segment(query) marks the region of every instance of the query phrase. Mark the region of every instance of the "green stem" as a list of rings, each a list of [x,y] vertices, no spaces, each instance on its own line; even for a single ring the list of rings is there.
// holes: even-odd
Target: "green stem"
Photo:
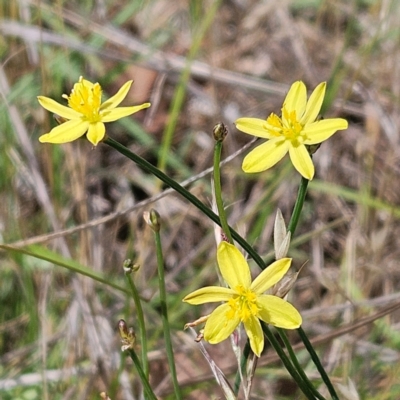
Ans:
[[[327,387],[330,394],[333,400],[340,400],[325,370],[320,361],[318,356],[303,329],[301,327],[297,329],[300,336],[316,367],[320,374],[322,379]]]
[[[265,335],[268,339],[282,361],[285,367],[297,384],[306,397],[311,400],[315,400],[315,398],[309,387],[305,384],[296,370],[290,361],[288,357],[278,341],[265,323],[261,322],[262,328]]]
[[[309,388],[316,398],[322,400],[326,400],[315,388],[300,365],[286,334],[285,330],[280,328],[276,328],[284,344],[287,349],[292,362],[298,373],[304,382]]]
[[[297,197],[293,211],[291,217],[288,227],[288,231],[292,232],[291,233],[291,234],[292,239],[294,237],[294,233],[298,223],[300,217],[304,202],[307,191],[309,180],[305,179],[307,178],[302,177],[298,192]]]
[[[221,226],[220,218],[209,208],[206,206],[197,198],[187,190],[156,167],[141,157],[134,153],[118,142],[108,136],[104,141],[104,143],[112,147],[119,152],[159,179],[184,197],[214,222],[220,226]],[[230,231],[233,238],[254,260],[261,269],[265,269],[265,264],[263,260],[247,241],[242,238],[234,229],[230,227]]]
[[[139,295],[136,287],[134,283],[130,272],[126,272],[125,274],[129,284],[136,309],[136,312],[139,328],[141,344],[141,351],[142,363],[145,376],[148,380],[149,376],[149,364],[147,354],[147,340],[145,326],[144,316]]]
[[[219,140],[215,142],[214,151],[214,180],[215,198],[219,216],[223,233],[228,237],[229,243],[233,244],[233,240],[227,220],[225,209],[223,204],[222,195],[221,183],[220,166],[222,145],[223,141]]]
[[[333,399],[338,399],[337,395],[330,380],[319,359],[314,349],[307,336],[301,327],[297,329],[297,330],[304,344],[319,372]],[[292,238],[294,237],[294,233],[298,223],[301,213],[305,199],[309,182],[306,178],[302,177],[298,192],[297,198],[295,204],[289,224],[288,229],[291,233]]]
[[[158,277],[160,297],[161,314],[164,332],[164,336],[166,348],[167,357],[173,383],[174,390],[175,394],[175,398],[178,400],[182,399],[179,384],[177,379],[177,375],[176,370],[172,345],[170,328],[169,324],[168,315],[165,283],[164,264],[160,234],[158,230],[154,230],[155,232],[155,238],[157,258],[158,272]]]
[[[140,362],[134,350],[132,349],[128,349],[128,352],[130,356],[133,361],[138,372],[140,378],[143,385],[144,391],[146,395],[146,399],[153,400],[157,400],[157,398],[154,393],[150,386],[148,379],[147,379],[143,370],[140,364]]]
[[[290,231],[293,239],[295,229],[296,229],[301,213],[307,191],[309,181],[303,177],[302,178],[298,192],[296,201],[288,227],[288,231]],[[248,351],[246,355],[244,351],[241,364],[241,366],[243,372],[248,359],[249,353]],[[239,388],[240,384],[240,375],[238,371],[235,380],[235,393],[238,393]],[[294,353],[290,343],[288,343],[288,351]],[[249,344],[247,341],[245,349]]]

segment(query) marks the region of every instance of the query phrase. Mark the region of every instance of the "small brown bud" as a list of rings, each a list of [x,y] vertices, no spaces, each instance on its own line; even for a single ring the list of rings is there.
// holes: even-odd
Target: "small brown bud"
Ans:
[[[122,346],[121,349],[123,351],[133,348],[136,338],[134,331],[132,327],[128,328],[125,321],[122,318],[118,323],[118,327],[121,339]]]
[[[195,342],[199,342],[198,343],[202,341],[204,337],[204,335],[203,331],[200,331],[197,336],[195,340]]]
[[[216,141],[223,141],[226,137],[228,133],[228,129],[227,129],[226,125],[220,122],[215,125],[213,129],[213,136]]]

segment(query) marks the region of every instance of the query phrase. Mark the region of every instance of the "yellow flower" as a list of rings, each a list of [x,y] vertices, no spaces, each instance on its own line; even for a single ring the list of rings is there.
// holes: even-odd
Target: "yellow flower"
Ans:
[[[79,82],[75,84],[69,97],[65,93],[62,97],[68,100],[68,107],[64,106],[49,98],[42,96],[38,96],[38,100],[42,107],[54,113],[62,119],[67,121],[52,129],[49,133],[43,135],[39,138],[39,142],[60,143],[70,142],[79,138],[85,134],[88,140],[95,146],[105,138],[105,128],[104,123],[115,121],[139,111],[150,106],[150,102],[138,106],[124,107],[117,107],[126,96],[131,86],[133,81],[126,82],[113,97],[101,104],[102,89],[99,83],[94,84],[80,77]]]
[[[348,125],[346,120],[339,118],[335,118],[316,121],[325,95],[326,83],[322,83],[317,86],[307,101],[306,85],[302,82],[298,81],[293,83],[285,99],[282,109],[282,118],[273,113],[265,120],[254,118],[240,118],[235,123],[238,130],[261,138],[270,139],[253,150],[245,157],[242,167],[245,172],[252,173],[259,172],[269,169],[282,159],[288,151],[295,169],[305,178],[311,180],[314,175],[314,166],[305,145],[313,145],[318,144],[326,140],[338,130],[347,129]]]
[[[217,251],[217,261],[222,275],[230,288],[218,287],[205,287],[195,291],[185,297],[183,301],[196,305],[211,302],[225,302],[214,310],[208,318],[204,330],[204,339],[213,344],[218,343],[227,338],[242,321],[250,341],[251,349],[259,357],[264,347],[264,337],[261,325],[259,320],[275,326],[287,329],[295,329],[301,325],[302,319],[299,313],[291,304],[276,296],[262,294],[268,289],[279,281],[287,272],[291,263],[291,259],[285,258],[276,261],[267,268],[252,282],[249,267],[244,257],[236,247],[226,242],[221,242]]]

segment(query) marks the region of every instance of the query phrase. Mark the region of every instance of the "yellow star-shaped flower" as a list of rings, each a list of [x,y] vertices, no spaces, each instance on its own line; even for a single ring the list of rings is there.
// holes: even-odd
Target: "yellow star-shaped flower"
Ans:
[[[243,323],[253,351],[259,357],[264,347],[264,337],[260,320],[280,328],[291,329],[298,328],[302,322],[301,315],[290,303],[276,296],[263,294],[264,292],[278,282],[287,272],[291,263],[291,259],[285,258],[276,261],[263,271],[251,282],[250,269],[244,257],[236,247],[226,242],[221,242],[217,251],[217,259],[220,271],[229,288],[211,286],[199,289],[186,296],[183,301],[196,305],[211,302],[225,302],[214,310],[208,318],[204,330],[204,339],[213,344],[218,343],[228,338],[239,324]]]
[[[281,118],[273,113],[265,120],[254,118],[240,118],[235,122],[237,129],[246,133],[269,140],[252,150],[244,159],[242,167],[245,172],[250,173],[260,172],[269,169],[278,162],[289,152],[290,158],[295,168],[304,178],[311,180],[314,175],[314,166],[306,146],[318,144],[326,140],[338,130],[347,129],[348,125],[347,120],[340,118],[335,118],[316,121],[325,95],[326,83],[322,83],[317,86],[307,101],[306,85],[302,82],[298,81],[292,84],[283,104]]]
[[[105,138],[105,127],[104,123],[111,122],[130,115],[150,106],[150,102],[138,106],[124,107],[117,107],[126,96],[131,86],[133,81],[129,81],[124,84],[115,95],[103,103],[101,103],[102,88],[98,82],[94,84],[80,77],[79,82],[75,84],[71,92],[70,96],[64,94],[62,97],[68,100],[68,107],[64,106],[49,98],[44,96],[38,96],[38,100],[41,106],[67,121],[54,128],[48,133],[41,136],[38,141],[52,143],[63,143],[70,142],[79,138],[85,134],[88,140],[95,146]]]

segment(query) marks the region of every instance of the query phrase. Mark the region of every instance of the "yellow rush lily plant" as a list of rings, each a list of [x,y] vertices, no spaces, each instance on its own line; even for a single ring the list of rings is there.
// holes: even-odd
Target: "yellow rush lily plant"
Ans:
[[[228,338],[242,322],[249,339],[243,351],[243,357],[238,358],[239,366],[233,390],[224,375],[212,367],[216,379],[223,390],[226,398],[235,399],[241,385],[247,385],[244,390],[250,392],[252,376],[246,381],[243,377],[247,362],[252,362],[250,348],[258,358],[264,349],[264,336],[266,336],[290,374],[308,399],[324,399],[310,381],[299,362],[284,329],[296,329],[303,343],[327,387],[332,399],[338,400],[335,390],[314,349],[301,326],[302,318],[296,308],[279,296],[264,293],[286,276],[291,264],[291,258],[286,258],[287,246],[282,257],[267,267],[262,258],[246,240],[229,226],[223,204],[220,174],[222,144],[228,132],[223,124],[217,124],[214,129],[214,190],[218,214],[182,186],[158,168],[105,134],[105,123],[117,120],[150,106],[150,103],[128,107],[118,107],[129,91],[132,81],[126,82],[115,95],[102,104],[101,99],[102,90],[98,83],[93,84],[81,77],[72,90],[70,96],[63,95],[68,101],[68,108],[49,98],[38,96],[39,103],[46,109],[56,114],[63,123],[38,139],[42,142],[57,143],[70,142],[86,134],[88,140],[95,146],[101,142],[113,148],[159,179],[194,205],[207,217],[222,228],[222,234],[228,241],[222,241],[217,248],[217,260],[222,276],[229,287],[210,286],[198,289],[186,296],[183,301],[195,305],[211,302],[222,302],[210,315],[200,320],[206,321],[203,338],[211,343],[218,343]],[[340,118],[317,120],[325,94],[326,84],[322,83],[316,87],[308,100],[304,83],[297,81],[291,87],[282,106],[282,118],[272,113],[267,120],[252,118],[241,118],[236,121],[237,128],[246,133],[269,140],[249,153],[244,159],[243,168],[245,172],[260,172],[273,166],[288,152],[295,167],[302,176],[297,198],[288,227],[284,229],[284,237],[293,237],[306,196],[308,181],[314,177],[314,166],[306,146],[321,143],[339,130],[347,128],[347,121]],[[161,238],[161,220],[157,212],[153,210],[148,221],[155,234],[160,291],[161,311],[163,319],[166,350],[176,399],[181,400],[182,396],[174,364],[174,356],[169,330]],[[120,321],[124,351],[129,351],[138,371],[148,398],[157,399],[149,383],[149,366],[147,356],[146,331],[143,318],[138,318],[141,333],[142,361],[135,354],[135,332],[128,330],[124,321]],[[236,242],[263,271],[252,281],[249,266],[244,256],[232,243]],[[134,269],[126,266],[125,271],[130,285],[137,309],[141,310],[139,296],[129,275]],[[287,350],[288,356],[268,326],[274,325]]]
[[[260,172],[271,168],[289,152],[290,158],[297,171],[306,179],[312,180],[314,173],[314,166],[306,146],[318,144],[326,140],[338,130],[347,129],[348,124],[345,119],[337,118],[317,120],[324,98],[326,89],[326,83],[322,82],[315,89],[307,102],[307,93],[305,84],[300,81],[293,83],[284,101],[282,108],[282,116],[280,117],[273,113],[265,120],[256,118],[239,118],[235,123],[238,130],[254,136],[269,140],[251,151],[244,159],[242,167],[245,172],[250,173]]]

